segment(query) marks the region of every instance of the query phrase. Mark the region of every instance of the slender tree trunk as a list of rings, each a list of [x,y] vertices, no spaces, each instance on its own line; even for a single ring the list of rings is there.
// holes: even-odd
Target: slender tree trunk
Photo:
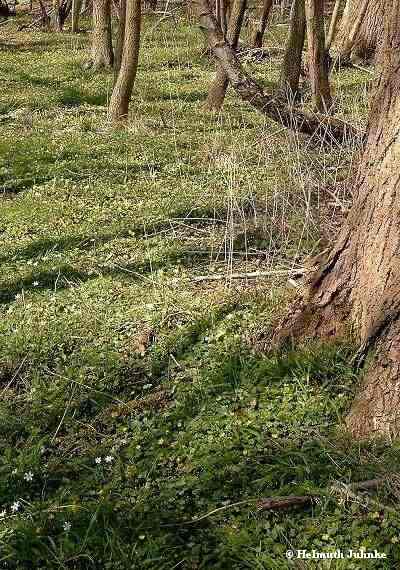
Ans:
[[[311,281],[303,302],[296,302],[296,312],[288,317],[278,334],[278,338],[306,336],[332,338],[344,336],[351,332],[360,347],[357,357],[358,366],[365,366],[363,380],[347,420],[348,427],[355,436],[364,437],[374,434],[400,435],[400,175],[400,140],[399,135],[400,113],[400,49],[400,0],[389,0],[386,6],[385,43],[380,55],[381,69],[370,111],[367,140],[354,185],[354,202],[347,219],[331,252]]]
[[[114,87],[109,106],[109,117],[112,121],[125,120],[128,114],[129,104],[137,71],[140,42],[141,16],[141,0],[127,0],[126,5],[126,17],[124,39],[121,64],[120,70],[116,81]]]
[[[330,25],[328,34],[326,42],[325,48],[328,53],[335,37],[339,20],[340,14],[341,0],[336,0],[330,21]]]
[[[283,93],[291,100],[298,93],[301,70],[302,56],[305,39],[306,25],[305,4],[305,0],[294,0],[291,11],[289,29],[283,61],[281,71],[280,85]]]
[[[344,61],[354,58],[360,58],[369,59],[374,58],[376,47],[383,43],[383,24],[385,11],[387,8],[387,0],[347,0],[345,9],[335,44],[335,51]]]
[[[93,5],[93,27],[92,54],[93,69],[110,68],[113,64],[113,54],[111,28],[111,7],[110,0],[94,0]]]
[[[316,110],[320,112],[330,112],[332,105],[332,101],[329,82],[329,71],[325,48],[324,6],[324,0],[306,0],[307,37],[308,43],[308,55],[309,73],[313,98],[313,103]]]
[[[51,26],[53,30],[54,31],[61,32],[62,30],[61,15],[61,0],[53,0],[53,10],[51,18]]]
[[[228,75],[220,64],[217,68],[217,72],[214,81],[210,87],[208,95],[204,105],[205,109],[212,111],[220,111],[224,101],[229,82]],[[247,4],[247,0],[234,0],[231,11],[226,39],[230,46],[235,50],[237,47],[243,22],[243,20]]]
[[[219,20],[221,28],[222,31],[225,36],[227,32],[227,1],[225,0],[220,0],[219,5]]]
[[[114,64],[114,78],[116,83],[121,65],[123,48],[125,36],[126,14],[126,0],[120,0],[119,18],[118,25],[116,45],[115,51]]]
[[[79,31],[79,24],[80,16],[82,5],[82,0],[72,0],[72,11],[71,32],[74,33],[78,33]]]
[[[262,13],[259,21],[255,30],[251,43],[254,48],[262,48],[263,43],[263,39],[268,21],[271,10],[273,6],[273,0],[264,0],[263,5]]]

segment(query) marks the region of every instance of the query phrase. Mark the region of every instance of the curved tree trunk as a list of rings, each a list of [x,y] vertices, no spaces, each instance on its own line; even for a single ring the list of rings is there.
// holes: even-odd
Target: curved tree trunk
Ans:
[[[123,50],[120,70],[113,90],[109,106],[109,117],[112,121],[125,120],[128,114],[129,104],[137,71],[140,42],[141,16],[141,0],[127,0],[126,5],[126,17]]]
[[[306,27],[305,0],[294,0],[291,11],[289,29],[284,56],[281,69],[280,86],[283,93],[290,99],[294,98],[298,92],[301,69],[302,57],[305,38]]]
[[[113,54],[111,28],[111,5],[110,0],[94,0],[93,5],[93,25],[92,56],[92,64],[94,69],[109,68],[113,66]]]
[[[262,48],[263,43],[263,39],[271,10],[273,6],[273,0],[264,0],[263,5],[262,13],[259,21],[257,25],[252,38],[251,43],[254,48]]]
[[[332,101],[329,82],[329,77],[327,56],[325,46],[324,7],[324,0],[306,0],[305,4],[306,8],[308,51],[308,67],[314,106],[317,111],[322,112],[330,112],[332,105]]]
[[[219,65],[213,82],[209,89],[208,95],[204,105],[205,109],[212,111],[220,111],[224,101],[229,82],[228,76],[223,67]],[[232,49],[236,49],[238,44],[244,16],[247,4],[247,0],[234,0],[234,1],[231,11],[226,38]]]
[[[364,437],[373,434],[400,435],[400,179],[400,140],[399,135],[400,113],[400,50],[400,0],[391,0],[387,2],[385,44],[381,57],[382,70],[376,89],[370,112],[367,140],[355,183],[354,203],[335,245],[311,283],[303,303],[294,315],[288,317],[277,337],[281,340],[288,337],[313,336],[336,337],[352,333],[359,344],[358,362],[361,366],[369,355],[362,384],[347,420],[348,427],[355,436]]]
[[[388,4],[387,0],[347,0],[345,9],[335,45],[335,52],[343,59],[360,58],[367,59],[374,58],[376,47],[382,44],[384,24],[383,24],[385,11]]]

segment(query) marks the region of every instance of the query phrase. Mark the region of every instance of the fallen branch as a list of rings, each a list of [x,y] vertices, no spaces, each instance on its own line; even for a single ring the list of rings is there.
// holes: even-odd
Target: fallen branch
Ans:
[[[300,277],[310,272],[310,269],[301,269],[297,270],[274,270],[265,272],[261,271],[242,273],[213,274],[192,277],[192,281],[196,282],[211,281],[217,281],[233,279],[252,279],[277,276]]]
[[[259,511],[270,510],[277,510],[282,509],[289,508],[293,506],[305,505],[311,503],[313,500],[313,496],[310,495],[306,496],[295,496],[277,497],[262,499],[257,503],[257,508]]]
[[[272,510],[278,510],[298,506],[307,505],[315,501],[326,493],[322,493],[299,496],[292,495],[284,497],[274,497],[258,499],[248,499],[229,504],[212,510],[190,521],[180,523],[179,526],[185,525],[191,525],[204,520],[215,514],[240,506],[255,503],[259,511]],[[347,499],[357,497],[354,492],[357,491],[365,491],[374,490],[386,483],[388,479],[375,479],[354,483],[349,485],[337,483],[328,488],[328,494],[339,494]],[[388,506],[382,505],[372,499],[368,498],[371,503],[383,510],[384,509],[391,512],[396,510]],[[175,524],[168,524],[164,526],[178,526]]]
[[[358,491],[365,491],[374,490],[385,483],[387,479],[375,479],[354,483],[349,485],[345,484],[337,483],[328,488],[328,494],[338,496],[344,500],[353,499],[367,506],[369,502],[383,509],[391,510],[391,507],[385,506],[370,498],[364,497],[360,497],[355,493]],[[257,504],[258,510],[274,510],[287,508],[298,505],[306,505],[315,501],[320,496],[316,494],[309,494],[311,495],[299,496],[273,497],[259,500]]]
[[[282,98],[265,93],[260,85],[249,75],[245,72],[236,54],[226,41],[209,5],[207,0],[198,0],[200,26],[207,37],[209,45],[216,59],[226,73],[232,86],[243,100],[248,102],[255,108],[269,118],[293,130],[309,135],[316,134],[325,140],[337,141],[341,142],[360,135],[353,127],[342,120],[323,115],[304,112],[290,105]]]

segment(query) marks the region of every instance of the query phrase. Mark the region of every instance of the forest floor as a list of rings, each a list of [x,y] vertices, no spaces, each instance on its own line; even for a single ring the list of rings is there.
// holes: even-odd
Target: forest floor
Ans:
[[[400,557],[400,515],[390,508],[399,498],[399,486],[393,483],[375,495],[379,503],[338,499],[327,491],[332,482],[350,483],[393,474],[399,468],[400,448],[382,442],[358,443],[349,439],[342,425],[358,379],[351,365],[352,347],[310,345],[282,355],[267,354],[269,331],[295,292],[287,277],[231,280],[232,273],[308,267],[310,257],[324,248],[351,201],[346,182],[354,150],[348,147],[322,148],[317,141],[295,136],[267,121],[230,93],[220,117],[204,113],[201,107],[215,66],[201,54],[202,37],[194,24],[147,18],[131,116],[128,127],[111,130],[106,123],[106,106],[112,85],[112,73],[85,70],[90,34],[47,34],[37,31],[18,32],[13,24],[2,26],[0,44],[0,286],[0,568],[167,569],[398,568]],[[338,112],[355,124],[364,125],[371,74],[349,68],[333,75]],[[361,547],[387,553],[387,561],[343,560],[320,562],[286,560],[288,549],[330,550]],[[263,497],[310,494],[321,496],[313,505],[281,512],[257,512],[256,500]],[[246,63],[259,78],[273,83],[278,77],[279,57]],[[273,26],[266,45],[282,45],[281,26]],[[219,273],[223,280],[198,282],[193,277]]]

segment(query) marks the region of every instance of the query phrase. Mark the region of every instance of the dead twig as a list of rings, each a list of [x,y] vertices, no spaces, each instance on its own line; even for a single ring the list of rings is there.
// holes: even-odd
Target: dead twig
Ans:
[[[216,281],[234,279],[251,279],[264,278],[276,276],[286,276],[290,278],[297,277],[301,277],[308,273],[312,271],[311,269],[298,269],[296,270],[293,269],[289,270],[283,270],[261,271],[241,273],[214,274],[198,276],[192,278],[192,281],[196,282],[211,281]]]

